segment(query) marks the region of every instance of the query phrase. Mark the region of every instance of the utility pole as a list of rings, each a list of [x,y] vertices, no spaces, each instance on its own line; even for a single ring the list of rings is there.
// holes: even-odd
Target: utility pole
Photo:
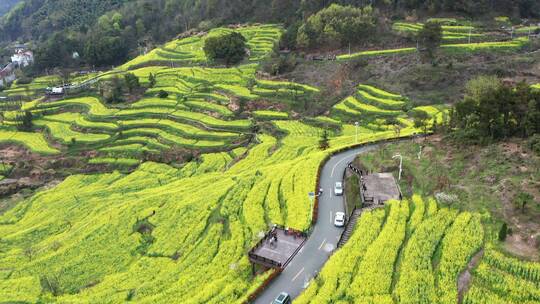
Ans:
[[[402,172],[402,163],[403,159],[401,154],[397,154],[393,156],[392,159],[398,158],[399,156],[400,160],[399,169],[399,173],[398,180],[401,180]]]
[[[472,28],[469,28],[469,33],[468,42],[470,45],[471,41]]]

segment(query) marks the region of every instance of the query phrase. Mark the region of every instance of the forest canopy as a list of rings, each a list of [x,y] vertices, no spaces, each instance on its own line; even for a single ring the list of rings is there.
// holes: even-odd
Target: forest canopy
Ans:
[[[349,43],[356,43],[366,39],[373,30],[375,26],[375,19],[373,10],[371,6],[367,6],[363,8],[358,8],[350,6],[342,6],[333,4],[328,7],[309,17],[305,23],[299,29],[297,39],[298,46],[309,47],[321,45],[334,46],[343,46]]]
[[[511,84],[505,84],[495,77],[491,76],[482,76],[470,81],[467,86],[465,98],[456,104],[451,113],[451,125],[454,129],[454,136],[464,141],[479,142],[495,141],[514,136],[529,137],[540,133],[540,91],[532,88],[525,83]]]
[[[283,23],[287,30],[285,47],[292,48],[296,46],[307,47],[325,45],[333,47],[363,42],[383,18],[405,18],[408,14],[437,13],[452,13],[475,19],[497,14],[510,17],[515,20],[522,18],[540,17],[540,0],[468,0],[458,1],[436,0],[375,0],[371,1],[361,0],[247,0],[99,0],[25,0],[0,19],[0,45],[12,42],[32,42],[32,48],[40,53],[44,63],[39,68],[49,68],[52,62],[63,67],[85,65],[114,65],[168,40],[183,32],[193,29],[205,30],[225,24],[250,22],[273,23]],[[71,58],[74,51],[80,55],[80,60],[74,62]]]

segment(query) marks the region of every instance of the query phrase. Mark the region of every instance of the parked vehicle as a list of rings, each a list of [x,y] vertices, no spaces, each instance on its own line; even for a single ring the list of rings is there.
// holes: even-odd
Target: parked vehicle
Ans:
[[[281,292],[278,296],[274,301],[273,304],[289,304],[291,303],[291,299],[289,295],[290,294],[284,293],[286,292]]]
[[[65,90],[64,89],[63,87],[51,87],[53,88],[48,87],[47,89],[46,87],[46,94],[49,95],[63,95]]]
[[[343,186],[342,182],[336,182],[335,185],[334,189],[334,193],[336,196],[340,196],[343,195]]]
[[[341,212],[336,212],[334,221],[334,225],[337,227],[344,227],[345,225],[345,213]]]

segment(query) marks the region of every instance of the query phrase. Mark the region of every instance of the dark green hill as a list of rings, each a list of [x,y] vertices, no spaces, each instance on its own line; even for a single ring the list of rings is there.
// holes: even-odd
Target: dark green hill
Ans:
[[[22,0],[4,0],[0,2],[0,16],[2,16],[11,10],[15,5],[21,1]]]
[[[2,28],[0,33],[3,40],[27,39],[37,39],[44,35],[57,31],[68,29],[78,30],[83,32],[90,26],[94,24],[99,17],[112,9],[120,7],[126,0],[36,0],[26,0],[20,5],[16,7],[8,14],[4,18]],[[15,3],[19,1],[8,0],[8,2]]]
[[[0,19],[0,43],[4,44],[15,41],[33,42],[36,59],[35,70],[39,72],[58,67],[78,68],[82,66],[97,66],[108,67],[119,64],[184,32],[195,29],[205,31],[217,26],[228,24],[256,22],[284,24],[288,31],[282,45],[294,50],[297,41],[307,42],[297,45],[306,51],[313,52],[317,47],[338,48],[321,34],[326,27],[321,20],[327,20],[321,12],[323,8],[330,9],[328,16],[339,13],[361,28],[366,28],[364,35],[354,35],[355,40],[342,33],[347,27],[338,26],[343,37],[337,41],[341,46],[371,43],[381,35],[371,35],[369,29],[384,31],[390,27],[390,20],[403,19],[410,16],[422,19],[438,16],[454,16],[469,20],[493,20],[493,16],[509,16],[514,23],[521,23],[520,18],[540,17],[540,0],[468,0],[458,1],[436,0],[431,1],[419,0],[370,1],[374,9],[367,7],[369,1],[351,0],[206,0],[25,0]],[[346,6],[341,11],[331,8],[334,3]],[[75,52],[81,55],[78,60],[72,60]],[[355,16],[346,16],[349,12]],[[366,22],[372,26],[365,27]]]
[[[356,0],[271,0],[125,0],[2,0],[0,6],[0,16],[18,2],[25,3],[6,14],[0,29],[0,40],[13,40],[17,39],[38,40],[48,37],[54,32],[70,29],[85,34],[103,14],[116,10],[122,14],[133,28],[136,36],[149,36],[156,40],[165,41],[182,31],[200,26],[207,27],[227,23],[254,21],[255,22],[281,22],[290,23],[308,16],[333,3],[362,7],[371,4],[380,11],[395,17],[414,10],[418,15],[438,13],[455,13],[472,18],[477,18],[485,15],[502,14],[516,18],[534,18],[540,15],[540,0],[471,0],[457,1],[435,0],[431,1],[423,0],[366,1]]]

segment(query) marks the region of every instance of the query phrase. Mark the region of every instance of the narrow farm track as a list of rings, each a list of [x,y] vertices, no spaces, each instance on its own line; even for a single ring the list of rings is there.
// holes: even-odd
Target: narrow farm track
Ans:
[[[330,256],[332,252],[336,247],[343,229],[335,227],[333,223],[333,219],[336,212],[344,212],[343,196],[335,196],[333,193],[333,187],[336,181],[342,181],[344,171],[348,163],[354,159],[356,155],[371,151],[382,145],[379,143],[360,147],[345,151],[335,155],[326,162],[321,173],[320,186],[324,189],[323,193],[319,198],[319,206],[318,219],[312,233],[300,251],[277,278],[273,280],[266,290],[253,302],[259,304],[266,304],[271,303],[280,292],[287,292],[294,299],[306,288],[310,281],[321,269]]]

